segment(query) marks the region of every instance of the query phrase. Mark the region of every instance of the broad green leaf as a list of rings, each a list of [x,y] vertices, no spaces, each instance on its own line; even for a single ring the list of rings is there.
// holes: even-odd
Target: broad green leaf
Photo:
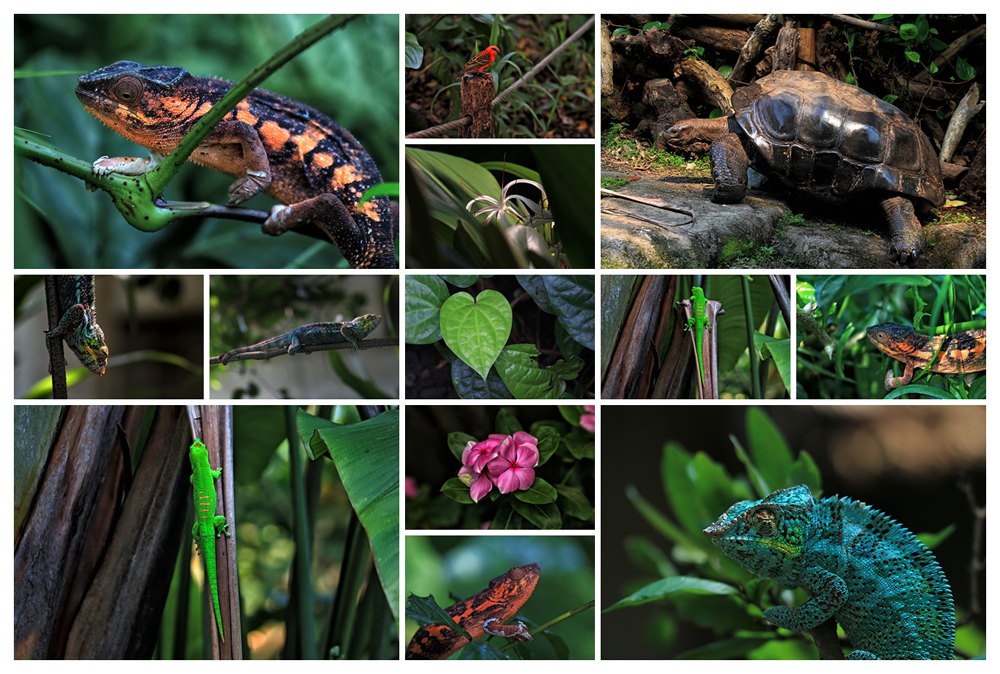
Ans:
[[[532,344],[515,344],[504,348],[497,359],[496,368],[501,378],[514,397],[520,399],[543,398],[558,399],[566,388],[562,379],[557,380],[552,372],[540,369],[534,358],[540,354]]]
[[[389,606],[395,616],[398,610],[399,580],[399,410],[394,408],[360,423],[342,426],[309,414],[300,408],[297,418],[298,432],[312,459],[328,453],[333,460],[355,511],[368,536],[372,549],[379,578]]]
[[[792,467],[792,454],[788,448],[783,435],[767,414],[758,407],[749,407],[745,419],[749,450],[755,464],[766,483],[768,493],[782,487],[788,486],[787,479]]]
[[[511,399],[513,396],[502,381],[495,368],[491,369],[485,382],[467,363],[457,357],[452,364],[452,382],[458,395],[464,399]]]
[[[526,503],[516,499],[511,499],[510,502],[512,509],[541,530],[551,530],[560,529],[562,525],[562,521],[558,508],[552,503],[539,505]]]
[[[593,519],[594,515],[594,507],[580,489],[562,485],[556,485],[555,488],[558,493],[558,505],[564,514],[571,516],[584,521],[589,521]]]
[[[465,447],[469,441],[476,441],[476,438],[463,432],[453,432],[448,434],[447,440],[449,449],[456,459],[461,461],[463,452]]]
[[[442,485],[441,492],[449,498],[459,503],[467,504],[471,504],[475,502],[472,498],[470,492],[470,487],[462,482],[460,478],[455,477],[449,479]]]
[[[762,359],[766,360],[769,356],[773,357],[779,374],[786,389],[790,386],[791,365],[790,350],[791,342],[790,338],[780,339],[765,335],[755,331],[754,336],[755,345]]]
[[[495,424],[495,432],[501,434],[513,436],[515,433],[523,430],[521,424],[510,410],[506,408],[501,408],[497,413]]]
[[[440,309],[449,296],[446,284],[440,277],[431,275],[407,275],[405,282],[405,317],[406,321],[405,342],[409,344],[431,344],[441,339],[440,322]]]
[[[527,490],[520,490],[513,492],[513,496],[521,502],[542,505],[540,504],[554,503],[558,497],[558,493],[554,487],[542,478],[536,477],[531,487]]]
[[[447,346],[460,358],[473,368],[485,381],[491,367],[496,360],[510,335],[512,323],[512,311],[509,303],[501,293],[491,290],[484,290],[475,299],[466,292],[456,293],[447,299],[441,309],[441,332]]]

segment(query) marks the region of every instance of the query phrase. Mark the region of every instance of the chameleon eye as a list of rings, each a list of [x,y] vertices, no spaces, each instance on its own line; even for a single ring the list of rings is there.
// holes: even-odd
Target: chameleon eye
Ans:
[[[521,579],[525,575],[524,571],[519,568],[515,567],[510,570],[509,574],[512,579],[517,580]]]
[[[119,101],[125,104],[130,104],[136,101],[142,94],[144,87],[142,81],[135,77],[131,76],[123,76],[113,84],[111,92]]]
[[[770,537],[775,533],[777,528],[776,521],[774,514],[771,510],[765,508],[756,511],[750,515],[749,522],[754,530],[760,535],[764,537]]]

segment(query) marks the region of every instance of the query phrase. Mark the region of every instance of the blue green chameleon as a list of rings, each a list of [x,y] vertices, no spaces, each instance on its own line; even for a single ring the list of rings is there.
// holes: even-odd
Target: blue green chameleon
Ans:
[[[724,554],[753,574],[773,580],[786,589],[802,588],[811,598],[798,607],[780,606],[763,611],[767,620],[777,627],[803,632],[814,629],[833,616],[842,627],[854,649],[847,659],[952,659],[954,655],[955,611],[949,583],[933,554],[910,531],[877,509],[843,496],[816,500],[805,485],[775,491],[761,501],[738,501],[704,531]]]

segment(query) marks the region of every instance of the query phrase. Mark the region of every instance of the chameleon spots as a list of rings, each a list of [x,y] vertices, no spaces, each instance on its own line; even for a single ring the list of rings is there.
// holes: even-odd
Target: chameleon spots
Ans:
[[[761,501],[738,501],[704,531],[721,551],[751,573],[774,581],[784,588],[802,588],[811,598],[799,607],[777,606],[763,612],[774,626],[801,632],[812,630],[833,616],[841,626],[855,648],[848,659],[952,659],[954,648],[955,614],[949,583],[933,554],[910,531],[880,511],[846,497],[816,500],[806,486],[777,490]]]
[[[522,622],[515,625],[503,625],[505,621],[513,617],[529,598],[537,584],[540,576],[540,568],[536,563],[513,568],[492,580],[486,589],[444,610],[475,640],[488,635],[500,636],[527,643],[532,637]],[[421,628],[415,633],[406,650],[406,659],[446,659],[470,641],[443,624],[436,623]]]
[[[931,372],[946,374],[968,374],[986,370],[986,329],[979,329],[948,335],[938,335],[932,338],[918,333],[912,328],[891,322],[867,328],[867,337],[879,350],[904,364],[904,374],[900,377],[893,377],[891,370],[886,373],[885,386],[889,391],[912,382],[915,369],[930,367]]]
[[[274,235],[312,223],[334,241],[350,264],[358,268],[396,268],[394,229],[388,197],[376,197],[362,208],[359,204],[362,192],[383,180],[374,162],[357,140],[346,130],[314,108],[257,88],[228,113],[191,156],[192,161],[238,179],[230,189],[230,205],[238,205],[261,191],[288,205],[277,218],[274,211],[263,225],[263,232]],[[233,84],[216,78],[191,76],[184,68],[165,66],[146,67],[132,61],[120,61],[81,77],[76,92],[86,109],[121,136],[161,154],[168,154]],[[115,171],[134,176],[148,169],[148,162],[136,162],[134,158],[114,158]]]

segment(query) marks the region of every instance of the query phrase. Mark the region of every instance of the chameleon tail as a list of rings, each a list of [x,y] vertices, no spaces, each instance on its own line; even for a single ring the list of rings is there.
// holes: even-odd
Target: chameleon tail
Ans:
[[[224,643],[224,633],[221,618],[220,608],[218,596],[218,589],[217,576],[211,571],[216,569],[215,546],[206,544],[202,552],[207,568],[206,576],[208,584],[221,641]],[[205,535],[214,537],[214,532],[210,528]]]

